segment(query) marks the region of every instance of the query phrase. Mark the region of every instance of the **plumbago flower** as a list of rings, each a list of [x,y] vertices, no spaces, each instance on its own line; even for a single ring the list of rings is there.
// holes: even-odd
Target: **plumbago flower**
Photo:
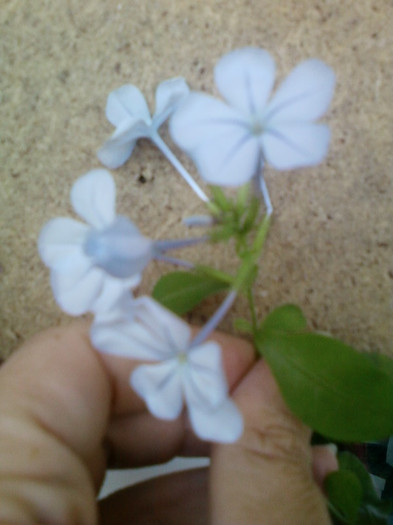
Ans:
[[[189,93],[189,88],[183,78],[172,78],[159,84],[156,91],[156,109],[152,118],[144,96],[135,85],[125,85],[115,90],[109,94],[106,107],[106,115],[108,119],[116,128],[111,138],[107,140],[97,153],[99,160],[108,168],[115,169],[124,164],[131,155],[138,139],[143,138],[148,138],[157,146],[202,200],[207,200],[206,196],[161,138],[158,132],[160,127],[175,110],[179,104]]]
[[[327,153],[330,136],[329,129],[326,125],[315,123],[327,109],[333,95],[335,80],[333,70],[321,61],[316,59],[307,60],[299,64],[284,81],[270,101],[268,101],[274,83],[275,67],[273,59],[267,51],[255,48],[243,48],[231,52],[220,59],[215,68],[215,83],[225,102],[202,93],[191,93],[173,116],[170,123],[170,133],[176,144],[188,154],[196,164],[202,177],[207,183],[224,186],[240,186],[258,175],[266,159],[275,169],[285,170],[318,164]]]
[[[116,188],[112,177],[106,170],[96,169],[79,178],[74,184],[71,191],[71,202],[75,212],[88,223],[85,224],[70,218],[62,217],[53,219],[46,224],[41,231],[38,242],[38,250],[43,261],[51,270],[51,283],[55,299],[63,310],[72,315],[80,315],[86,312],[110,308],[126,290],[136,287],[140,282],[142,270],[152,256],[152,241],[146,239],[130,221],[124,217],[115,216],[115,200]]]
[[[123,357],[152,362],[135,367],[130,378],[131,387],[144,399],[149,410],[155,417],[167,420],[175,420],[181,413],[185,401],[193,430],[202,439],[219,442],[234,442],[240,437],[243,427],[242,417],[236,406],[228,396],[228,389],[221,359],[221,348],[216,342],[208,341],[192,344],[190,326],[149,297],[142,297],[131,301],[123,302],[122,306],[107,313],[102,313],[96,317],[91,330],[91,339],[94,346],[102,352],[117,355]]]
[[[77,180],[71,189],[71,202],[75,211],[87,224],[65,217],[56,218],[48,222],[41,231],[38,242],[38,247],[41,258],[51,270],[51,283],[55,299],[63,310],[72,315],[80,315],[89,311],[97,312],[110,309],[126,291],[137,286],[141,279],[141,272],[152,259],[160,259],[178,263],[183,262],[163,255],[167,250],[185,246],[206,240],[202,238],[170,241],[154,241],[143,236],[135,225],[128,218],[116,215],[115,208],[116,189],[112,176],[106,170],[97,169],[89,172]]]

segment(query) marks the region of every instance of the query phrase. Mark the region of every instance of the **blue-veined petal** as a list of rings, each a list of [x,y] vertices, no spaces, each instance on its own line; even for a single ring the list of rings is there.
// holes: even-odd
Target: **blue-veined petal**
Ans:
[[[150,113],[145,98],[139,89],[133,85],[124,85],[110,93],[107,100],[106,111],[106,117],[116,127],[120,125],[122,121],[131,116],[135,116],[146,120],[150,120]]]
[[[73,219],[60,217],[53,219],[44,225],[40,233],[38,241],[38,250],[41,258],[47,266],[57,271],[66,271],[71,269],[78,265],[80,257],[83,257],[82,248],[85,239],[90,229],[85,225]]]
[[[126,117],[120,124],[114,133],[103,145],[98,151],[97,155],[100,161],[107,167],[111,169],[116,169],[125,163],[131,155],[137,140],[142,137],[147,137],[150,135],[151,131],[150,123],[138,117]]]
[[[330,138],[330,131],[327,125],[319,124],[299,123],[287,124],[283,123],[266,131],[260,138],[263,148],[264,156],[271,165],[279,170],[286,170],[315,165],[322,161],[327,154]]]
[[[172,314],[159,305],[155,313],[155,301],[148,297],[141,297],[132,301],[122,302],[121,307],[115,308],[115,311],[99,312],[94,321],[91,329],[92,339],[94,346],[105,353],[110,353],[126,357],[151,361],[160,361],[172,358],[178,354],[178,344],[186,349],[190,338],[190,329],[186,323]],[[173,344],[173,336],[177,340]],[[170,328],[166,327],[169,322]]]
[[[251,134],[249,121],[238,111],[231,108],[224,103],[212,97],[199,93],[191,93],[171,119],[170,128],[172,137],[179,147],[186,151],[196,164],[202,178],[208,183],[229,186],[238,186],[248,181],[255,174],[260,158],[260,147],[257,137]]]
[[[54,296],[56,301],[65,312],[71,315],[77,316],[93,310],[94,302],[101,292],[105,276],[102,270],[91,267],[84,268],[80,267],[75,269],[73,273],[70,272],[66,274],[51,271],[51,283]]]
[[[191,338],[191,331],[189,325],[170,311],[149,297],[146,296],[139,299],[137,314],[137,318],[139,322],[151,335],[152,339],[155,340],[162,350],[162,359],[166,356],[174,355],[187,349]]]
[[[180,415],[183,404],[183,400],[181,384],[177,364],[177,359],[173,359],[156,364],[139,366],[132,374],[130,380],[132,386],[139,396],[144,399],[150,412],[155,416],[162,419],[170,420],[174,420]]]
[[[225,55],[220,59],[215,68],[215,82],[220,92],[229,104],[247,114],[259,114],[264,108],[273,87],[275,75],[275,66],[274,61],[268,52],[257,48],[248,47],[235,50]]]
[[[71,190],[71,202],[75,212],[89,224],[95,228],[100,229],[106,227],[114,221],[116,216],[115,211],[116,187],[113,179],[110,173],[103,169],[94,169],[78,179],[74,184]]]
[[[242,127],[247,130],[247,119],[238,111],[231,108],[223,102],[211,96],[201,93],[193,93],[189,95],[174,114],[170,122],[170,130],[172,138],[178,146],[187,152],[193,150],[205,141],[213,139],[227,126],[234,127]]]
[[[239,439],[243,431],[243,417],[233,401],[227,398],[221,405],[214,410],[205,410],[198,405],[192,405],[188,406],[189,415],[194,431],[201,439],[214,442],[227,443],[233,443]]]
[[[201,176],[207,183],[222,186],[239,186],[244,184],[250,180],[255,174],[259,166],[261,155],[260,146],[258,138],[239,128],[228,128],[222,129],[220,134],[213,139],[205,142],[190,153],[191,158],[193,159]]]
[[[105,142],[103,146],[98,150],[97,154],[98,158],[102,164],[111,169],[116,169],[124,164],[128,160],[132,153],[136,143],[136,141],[132,141],[124,143],[119,143],[110,139]]]
[[[187,373],[184,378],[184,388],[187,404],[191,406],[197,405],[209,410],[218,406],[225,400],[228,390],[221,358],[221,349],[217,342],[209,341],[189,350],[187,354],[187,360],[188,362],[186,367]]]
[[[136,288],[140,284],[141,278],[141,274],[137,274],[127,279],[118,279],[106,274],[101,291],[94,302],[92,310],[96,315],[104,311],[109,311],[115,307],[121,297],[127,292],[130,297],[129,290]]]
[[[160,83],[157,88],[155,97],[156,99],[156,107],[153,119],[155,129],[158,129],[163,122],[167,119],[177,106],[189,93],[189,88],[185,80],[179,77],[167,80]]]
[[[333,96],[335,83],[335,76],[334,71],[330,67],[320,60],[316,59],[310,59],[301,63],[296,67],[293,70],[281,85],[266,108],[263,119],[267,125],[282,122],[300,121],[302,122],[315,120],[324,114],[328,107]]]

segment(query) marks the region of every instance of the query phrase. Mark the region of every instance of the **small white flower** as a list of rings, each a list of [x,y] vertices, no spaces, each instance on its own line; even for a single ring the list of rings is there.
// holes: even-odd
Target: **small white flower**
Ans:
[[[170,123],[170,129],[173,140],[193,159],[206,183],[227,186],[239,186],[258,175],[265,160],[277,169],[284,170],[318,164],[327,153],[330,136],[329,127],[315,122],[327,109],[334,91],[335,77],[332,69],[321,61],[316,59],[305,60],[296,67],[278,89],[272,99],[268,101],[274,83],[275,67],[273,59],[265,50],[254,48],[244,48],[233,51],[221,58],[215,69],[215,82],[226,103],[202,93],[191,93],[173,116]]]
[[[51,283],[56,301],[64,311],[72,315],[79,315],[89,311],[98,311],[109,308],[128,290],[137,286],[141,278],[141,272],[153,255],[153,242],[143,236],[131,221],[115,214],[115,200],[116,188],[112,177],[106,170],[98,169],[89,172],[75,182],[71,191],[71,203],[76,213],[85,220],[87,224],[65,217],[56,218],[48,222],[41,231],[38,242],[38,247],[41,258],[51,270]]]
[[[228,396],[228,389],[221,359],[221,348],[217,343],[210,341],[193,346],[191,342],[191,330],[186,323],[149,297],[142,297],[113,313],[100,315],[93,324],[91,332],[92,344],[103,352],[140,360],[153,361],[137,367],[131,375],[130,382],[135,391],[144,399],[151,413],[160,419],[173,420],[180,415],[185,401],[193,429],[201,439],[220,442],[233,442],[239,438],[243,429],[242,417],[236,406]]]
[[[115,126],[116,130],[110,139],[109,138],[98,152],[98,159],[106,166],[113,169],[117,168],[126,162],[131,155],[137,140],[141,138],[149,138],[155,141],[158,129],[175,109],[181,100],[189,94],[189,89],[184,79],[180,78],[173,78],[159,84],[156,91],[156,113],[151,117],[147,103],[143,95],[135,85],[125,85],[115,90],[109,94],[106,107],[106,115],[109,121]]]

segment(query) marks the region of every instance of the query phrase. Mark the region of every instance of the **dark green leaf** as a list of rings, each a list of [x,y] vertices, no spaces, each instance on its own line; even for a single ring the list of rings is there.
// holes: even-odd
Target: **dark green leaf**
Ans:
[[[261,328],[261,332],[270,332],[293,333],[304,332],[307,327],[307,322],[300,308],[295,305],[288,304],[277,308],[268,315],[263,322]]]
[[[343,452],[338,455],[340,470],[350,472],[356,476],[361,486],[363,495],[356,522],[356,525],[386,525],[388,522],[388,517],[391,510],[391,504],[386,501],[381,501],[375,489],[369,473],[361,461],[354,455],[348,452]]]
[[[221,280],[208,276],[179,271],[169,273],[161,277],[154,287],[152,297],[158,301],[166,307],[179,315],[186,313],[191,310],[203,300],[210,295],[229,288],[229,285]]]
[[[363,492],[361,484],[356,475],[348,470],[340,470],[330,473],[325,480],[324,486],[329,498],[330,507],[334,514],[344,522],[352,525],[356,523],[363,496]]]
[[[393,433],[393,378],[386,366],[382,366],[383,362],[372,360],[368,355],[362,354],[341,342],[319,334],[301,333],[288,334],[272,331],[271,319],[256,336],[255,344],[260,353],[266,358],[279,385],[282,393],[288,405],[296,415],[314,430],[337,441],[365,441],[385,438]],[[285,322],[285,327],[297,326],[297,323]]]

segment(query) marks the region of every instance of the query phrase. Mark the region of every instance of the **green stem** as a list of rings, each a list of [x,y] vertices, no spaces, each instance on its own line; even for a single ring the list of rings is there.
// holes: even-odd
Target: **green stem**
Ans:
[[[243,287],[249,276],[258,262],[269,231],[271,220],[270,216],[266,214],[258,229],[254,241],[248,253],[243,256],[243,260],[234,280],[234,284],[233,285],[234,289],[239,290]]]
[[[257,329],[257,319],[253,294],[253,291],[251,287],[249,287],[247,292],[247,296],[250,310],[252,323],[253,332],[255,335],[255,333]]]

